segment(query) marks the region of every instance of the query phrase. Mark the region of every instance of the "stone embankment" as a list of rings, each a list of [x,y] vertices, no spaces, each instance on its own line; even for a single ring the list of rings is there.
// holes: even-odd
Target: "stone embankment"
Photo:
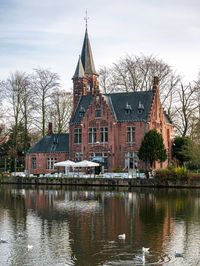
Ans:
[[[64,178],[49,178],[45,177],[41,178],[35,177],[0,177],[0,184],[18,184],[23,185],[21,184],[28,185],[61,185],[84,186],[107,186],[112,187],[110,186],[129,187],[163,187],[186,188],[200,188],[200,180],[191,179],[185,180],[176,179],[164,180],[140,178],[83,178],[68,178],[70,177]]]

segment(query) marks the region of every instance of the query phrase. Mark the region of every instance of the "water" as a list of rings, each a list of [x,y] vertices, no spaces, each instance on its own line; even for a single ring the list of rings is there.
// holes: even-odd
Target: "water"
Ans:
[[[0,239],[4,239],[8,243],[0,243],[0,265],[72,265],[90,266],[102,265],[106,266],[111,265],[188,265],[200,265],[200,190],[148,189],[133,189],[129,191],[125,189],[109,190],[98,188],[93,189],[57,187],[21,187],[0,185]],[[150,247],[150,252],[145,255],[145,261],[137,261],[136,256],[142,257],[142,247]],[[184,252],[183,257],[174,257],[174,251]],[[118,234],[126,234],[125,240],[118,238]],[[17,235],[22,232],[22,236]]]

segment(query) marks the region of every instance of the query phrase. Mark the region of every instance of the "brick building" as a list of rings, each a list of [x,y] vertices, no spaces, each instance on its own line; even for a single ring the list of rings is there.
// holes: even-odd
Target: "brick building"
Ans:
[[[51,173],[58,170],[54,167],[54,163],[67,160],[69,157],[69,135],[68,133],[64,134],[53,134],[52,127],[52,123],[49,123],[49,127],[47,135],[45,136],[38,142],[27,151],[26,158],[26,170],[31,174],[42,174]],[[60,167],[59,170],[60,171],[64,172],[64,167]]]
[[[169,118],[163,109],[160,101],[158,81],[158,77],[152,77],[153,85],[153,89],[148,91],[106,94],[102,94],[99,89],[98,76],[95,67],[87,29],[86,30],[82,49],[73,78],[73,111],[70,123],[70,130],[69,134],[53,134],[50,127],[48,134],[27,152],[26,161],[26,168],[31,173],[37,174],[42,173],[49,173],[54,171],[53,163],[69,159],[76,161],[83,160],[90,160],[97,158],[104,162],[104,170],[110,172],[114,168],[128,169],[133,167],[144,168],[144,163],[138,160],[137,154],[145,134],[148,130],[155,129],[162,135],[168,155],[168,159],[163,163],[155,162],[155,168],[166,167],[171,158],[172,141],[173,133],[173,126]]]
[[[155,162],[155,168],[166,167],[171,158],[171,154],[173,131],[173,127],[169,118],[163,109],[160,101],[158,81],[158,77],[152,77],[153,85],[153,89],[149,91],[145,91],[126,93],[121,93],[103,94],[99,92],[98,75],[95,69],[92,52],[88,35],[87,28],[86,29],[82,50],[73,78],[73,112],[70,123],[70,135],[69,142],[70,158],[76,161],[86,159],[91,160],[95,157],[103,158],[105,171],[112,171],[112,169],[117,167],[125,169],[131,168],[137,165],[137,167],[144,167],[144,163],[138,160],[137,154],[145,134],[148,130],[155,129],[162,134],[168,155],[168,159],[163,163]]]

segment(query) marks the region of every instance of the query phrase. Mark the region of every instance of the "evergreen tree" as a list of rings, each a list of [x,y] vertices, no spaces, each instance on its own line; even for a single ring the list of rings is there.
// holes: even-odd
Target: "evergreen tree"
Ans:
[[[173,158],[177,160],[178,161],[180,165],[184,165],[184,163],[190,160],[190,156],[188,152],[187,152],[190,148],[188,147],[192,147],[191,141],[189,137],[184,137],[186,136],[180,137],[176,137],[173,143],[172,152]]]
[[[145,162],[145,163],[149,163],[152,169],[152,167],[154,162],[159,160],[160,161],[162,162],[166,160],[167,159],[167,155],[166,150],[164,145],[162,136],[155,130],[149,130],[145,135],[140,147],[138,155],[139,159]]]

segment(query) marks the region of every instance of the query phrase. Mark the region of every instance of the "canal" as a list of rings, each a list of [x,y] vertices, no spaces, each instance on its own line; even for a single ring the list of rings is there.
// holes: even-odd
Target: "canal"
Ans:
[[[29,265],[33,266],[42,265],[78,265],[82,266],[111,265],[192,265],[200,265],[200,189],[165,189],[137,188],[127,189],[123,188],[109,189],[97,187],[84,188],[32,186],[0,185],[0,265]],[[180,257],[175,257],[175,251],[185,253]],[[141,247],[149,247],[149,252],[143,253]],[[121,234],[125,234],[125,239],[118,239]]]

